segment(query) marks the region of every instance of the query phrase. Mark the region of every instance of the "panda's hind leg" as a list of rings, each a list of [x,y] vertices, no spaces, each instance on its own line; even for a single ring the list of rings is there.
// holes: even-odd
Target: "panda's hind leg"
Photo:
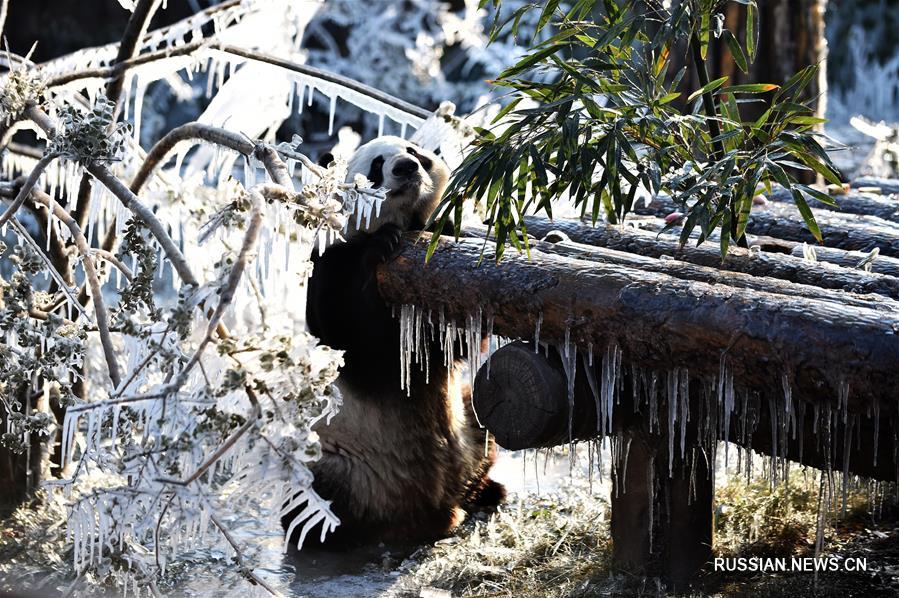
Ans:
[[[469,478],[464,499],[464,506],[466,510],[473,511],[494,509],[505,500],[507,493],[504,485],[491,479],[488,473],[496,460],[497,448],[493,437],[487,430],[480,427],[475,414],[471,397],[471,389],[466,385],[462,390],[468,427],[469,436],[474,454],[473,459],[475,465]]]

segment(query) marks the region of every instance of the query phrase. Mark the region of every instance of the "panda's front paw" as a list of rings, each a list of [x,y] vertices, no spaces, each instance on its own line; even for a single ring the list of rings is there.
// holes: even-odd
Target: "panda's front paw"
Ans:
[[[369,257],[372,262],[377,263],[383,263],[395,253],[399,247],[402,237],[403,232],[401,228],[395,224],[383,224],[369,239]]]

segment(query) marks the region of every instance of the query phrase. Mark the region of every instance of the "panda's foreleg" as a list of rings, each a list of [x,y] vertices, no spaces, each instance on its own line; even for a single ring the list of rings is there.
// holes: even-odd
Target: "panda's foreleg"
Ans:
[[[309,281],[307,304],[307,322],[310,332],[324,344],[344,351],[345,368],[341,372],[355,378],[354,368],[399,368],[396,362],[399,345],[399,326],[378,292],[376,276],[377,267],[392,255],[398,247],[402,232],[396,225],[384,225],[375,233],[359,235],[350,241],[329,247],[323,254],[314,258],[313,273]]]

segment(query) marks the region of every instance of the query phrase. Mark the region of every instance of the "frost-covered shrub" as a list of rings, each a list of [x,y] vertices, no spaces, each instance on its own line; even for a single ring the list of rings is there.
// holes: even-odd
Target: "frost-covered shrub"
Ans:
[[[267,43],[260,49],[301,62],[295,43],[317,6],[278,0],[257,0],[229,4],[142,39],[137,52],[168,51],[128,71],[117,108],[104,98],[103,80],[89,73],[108,66],[118,52],[114,45],[77,53],[0,80],[6,89],[23,87],[13,79],[44,81],[46,93],[15,93],[3,115],[48,139],[34,193],[1,231],[16,247],[2,255],[5,268],[0,311],[0,407],[8,423],[3,436],[4,449],[27,450],[32,438],[59,432],[59,477],[44,484],[54,508],[65,507],[70,579],[152,590],[194,549],[223,548],[234,555],[234,570],[254,583],[273,592],[251,561],[245,540],[232,532],[233,519],[251,511],[260,519],[252,524],[263,529],[299,507],[298,530],[323,537],[340,523],[313,489],[309,464],[322,453],[313,424],[333,417],[342,402],[334,383],[342,357],[305,332],[305,282],[311,271],[311,247],[338,239],[349,217],[367,219],[386,196],[363,178],[347,183],[345,161],[319,167],[305,157],[301,138],[278,144],[272,133],[301,106],[294,94],[313,90],[415,129],[424,121],[366,96],[347,95],[340,85],[191,42],[209,36],[231,43]],[[179,85],[200,73],[211,95],[195,131],[160,155],[141,143],[139,123],[149,85]],[[37,161],[17,154],[2,164],[4,200],[12,198]],[[67,410],[58,422],[50,413],[47,398]],[[18,218],[36,220],[41,226],[23,227]],[[16,563],[0,566],[5,578]],[[67,264],[71,278],[55,270]]]

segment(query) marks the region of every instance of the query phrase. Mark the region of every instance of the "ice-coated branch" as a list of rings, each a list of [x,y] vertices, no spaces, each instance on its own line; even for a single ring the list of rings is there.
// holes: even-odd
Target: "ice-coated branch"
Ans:
[[[161,5],[161,0],[138,0],[138,1],[127,24],[113,65],[121,63],[133,58],[139,53],[140,47],[139,43],[146,33],[153,16]],[[117,103],[123,87],[127,68],[122,68],[116,72],[107,85],[106,96],[110,101]]]
[[[121,272],[129,282],[133,279],[133,272],[116,256],[111,252],[101,249],[94,248],[90,250],[92,254],[108,262]]]
[[[8,10],[8,0],[0,0],[0,32],[1,34],[4,28]]]
[[[239,546],[228,530],[214,514],[210,514],[210,520],[219,530],[233,549],[235,553],[235,557],[242,574],[246,576],[251,582],[257,584],[268,592],[273,596],[280,597],[283,595],[258,576],[245,562],[242,552]]]
[[[299,64],[264,53],[231,45],[221,44],[211,44],[210,47],[232,55],[239,56],[247,59],[280,67],[284,69],[328,82],[336,84],[376,100],[388,106],[418,117],[425,119],[431,116],[431,112],[427,110],[350,78],[303,64]]]
[[[146,33],[149,24],[162,0],[138,0],[136,5],[128,22],[117,52],[113,65],[126,61],[135,57],[140,51],[139,43]],[[84,226],[90,210],[91,198],[87,172],[82,176],[78,191],[74,216],[80,226]],[[107,84],[105,97],[119,109],[119,100],[124,84],[127,68],[121,68],[117,72]],[[115,129],[115,115],[110,129]]]
[[[41,158],[26,179],[23,185],[19,188],[17,196],[9,207],[0,217],[0,228],[19,210],[33,190],[43,172],[52,161],[57,158],[57,154],[49,153]]]
[[[91,255],[92,251],[80,228],[72,216],[43,191],[33,190],[34,201],[43,205],[64,224],[68,227],[73,237],[76,247],[81,254],[86,278],[90,287],[94,307],[96,322],[108,370],[109,376],[114,388],[120,384],[121,378],[108,324],[108,314],[102,294],[102,288]]]
[[[131,183],[130,188],[134,194],[138,194],[154,170],[162,163],[169,152],[180,142],[190,140],[201,140],[228,148],[245,155],[252,155],[256,145],[244,135],[232,132],[225,129],[197,122],[192,122],[174,128],[156,143],[147,154],[143,163]]]
[[[118,198],[120,202],[144,223],[159,243],[181,280],[190,285],[199,286],[198,281],[191,270],[184,255],[166,231],[162,223],[150,209],[138,200],[137,196],[104,166],[95,163],[87,166],[86,170],[107,187],[109,191]]]
[[[167,478],[161,477],[156,479],[156,482],[181,486],[187,486],[198,479],[201,476],[213,465],[226,454],[245,433],[255,425],[261,413],[261,409],[257,400],[251,415],[244,424],[225,440],[225,442],[190,475],[183,479]],[[256,400],[252,390],[248,386],[246,389],[249,396]]]
[[[207,330],[194,355],[179,376],[179,380],[182,384],[190,370],[199,361],[205,348],[212,339],[217,330],[220,337],[225,338],[229,336],[226,329],[219,326],[225,311],[231,302],[244,272],[250,255],[257,241],[262,221],[260,206],[264,200],[258,193],[251,191],[254,201],[249,223],[240,252],[230,271],[225,285],[221,292],[219,302],[210,319]]]
[[[40,246],[31,236],[25,228],[14,216],[9,223],[15,231],[17,235],[31,247],[43,262],[50,276],[60,289],[73,307],[83,316],[87,319],[87,315],[82,306],[78,301],[71,288],[67,286],[64,279],[55,268],[51,259],[44,252]]]
[[[200,40],[179,46],[175,48],[167,48],[144,54],[110,65],[67,72],[49,77],[46,82],[46,87],[50,88],[62,86],[72,82],[84,79],[113,77],[121,75],[135,67],[168,58],[189,55],[201,48],[208,45],[208,41]]]
[[[293,182],[286,166],[277,154],[275,150],[271,145],[260,144],[255,147],[254,153],[255,157],[261,161],[274,182],[282,186],[291,191],[294,190]]]

